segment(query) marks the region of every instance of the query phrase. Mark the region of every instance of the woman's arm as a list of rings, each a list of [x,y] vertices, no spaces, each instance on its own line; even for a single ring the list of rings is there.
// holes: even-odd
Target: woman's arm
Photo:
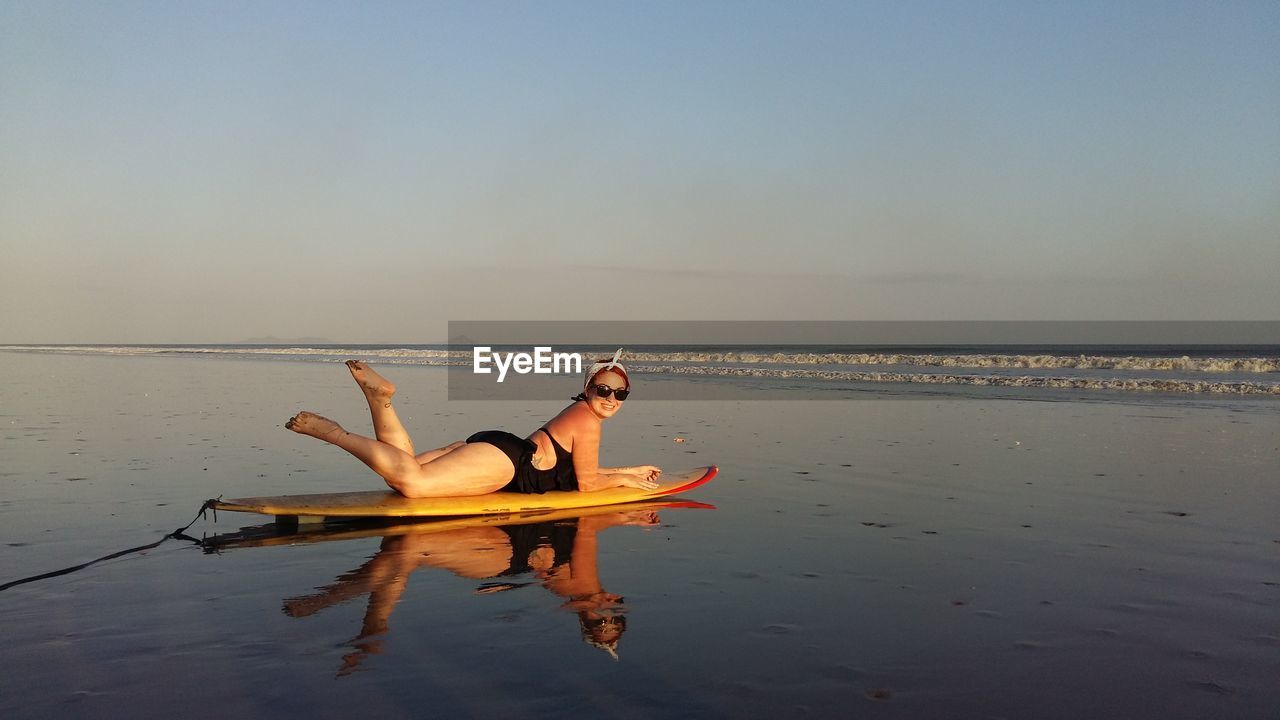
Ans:
[[[606,472],[598,471],[593,482],[584,483],[579,475],[579,491],[592,492],[617,487],[631,487],[644,490],[651,490],[657,488],[658,484],[644,475],[625,472]]]
[[[598,425],[584,423],[575,428],[572,451],[575,473],[580,491],[593,492],[616,487],[630,487],[646,490],[654,489],[658,486],[651,478],[652,470],[650,466],[631,468],[601,468],[598,463],[600,432]]]
[[[621,474],[637,476],[656,482],[662,471],[658,466],[648,465],[643,465],[639,466],[635,466],[604,468],[600,468],[600,472],[608,474]]]
[[[656,466],[646,465],[634,466],[616,467],[600,468],[600,472],[612,473],[647,474],[655,472],[660,474],[661,470]]]

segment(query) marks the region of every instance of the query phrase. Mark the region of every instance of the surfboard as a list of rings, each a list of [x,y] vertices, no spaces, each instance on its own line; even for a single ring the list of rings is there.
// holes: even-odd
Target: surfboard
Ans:
[[[499,492],[476,496],[431,498],[407,498],[391,490],[243,498],[214,501],[211,507],[220,511],[243,512],[277,516],[277,521],[298,520],[302,518],[415,517],[505,514],[602,506],[658,499],[691,490],[709,482],[718,472],[716,465],[675,473],[664,473],[656,489],[614,488],[593,492],[552,491],[542,494]]]
[[[641,511],[661,511],[683,509],[715,510],[715,505],[680,499],[660,499],[632,503],[516,513],[445,517],[419,517],[415,518],[389,517],[346,518],[339,524],[312,523],[294,526],[287,524],[283,527],[273,523],[243,528],[236,531],[202,537],[200,543],[209,552],[252,547],[269,547],[371,538],[434,533],[474,527],[522,525],[575,519],[590,516]]]

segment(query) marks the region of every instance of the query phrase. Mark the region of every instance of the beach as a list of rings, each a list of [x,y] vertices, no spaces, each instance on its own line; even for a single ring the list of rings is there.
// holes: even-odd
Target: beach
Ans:
[[[210,716],[486,716],[763,717],[796,715],[918,718],[989,717],[1270,718],[1280,704],[1280,486],[1280,403],[1273,397],[1057,389],[1052,392],[876,395],[838,400],[645,400],[642,376],[635,395],[606,427],[601,460],[608,465],[654,464],[674,470],[716,464],[721,475],[688,497],[716,509],[663,509],[658,523],[602,529],[597,560],[603,587],[625,597],[626,628],[612,656],[584,642],[574,612],[527,573],[502,579],[521,586],[479,593],[486,581],[434,566],[413,570],[377,631],[368,630],[367,591],[305,616],[289,613],[288,599],[308,596],[397,547],[386,535],[213,549],[182,539],[0,593],[5,635],[0,713],[7,717]],[[303,408],[333,418],[354,432],[370,433],[365,402],[341,363],[244,357],[130,356],[1,352],[3,457],[0,467],[0,583],[55,570],[156,540],[189,522],[206,498],[382,489],[381,479],[334,447],[284,430],[284,421]],[[449,401],[444,368],[408,365],[384,370],[398,384],[397,408],[420,449],[440,446],[491,427],[526,435],[559,411],[566,401]],[[267,518],[223,513],[197,520],[186,533],[198,540],[266,522]],[[663,382],[696,396],[705,379],[671,376]]]

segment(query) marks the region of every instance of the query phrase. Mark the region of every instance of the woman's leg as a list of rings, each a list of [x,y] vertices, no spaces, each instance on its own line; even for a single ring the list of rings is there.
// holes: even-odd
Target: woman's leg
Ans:
[[[446,454],[468,444],[464,441],[458,441],[444,447],[424,452],[417,455],[416,458],[420,465],[424,465],[437,459]]]
[[[374,371],[365,362],[349,360],[346,364],[363,392],[369,405],[375,432],[377,439],[412,454],[415,452],[411,438],[399,419],[391,403],[391,399],[397,390],[394,385]],[[465,444],[463,440],[447,446],[417,454],[416,459],[421,466]]]
[[[422,468],[413,455],[385,442],[348,432],[335,422],[313,413],[303,411],[289,420],[284,427],[298,433],[308,435],[341,447],[362,461],[392,486],[408,478]]]
[[[377,440],[399,449],[410,455],[415,455],[412,440],[400,421],[391,401],[396,389],[393,384],[374,371],[364,362],[353,360],[347,360],[346,365],[361,389],[368,403]]]
[[[387,443],[348,432],[331,420],[304,410],[286,423],[288,429],[320,439],[343,448],[363,462],[383,478],[392,489],[409,497],[440,497],[479,495],[497,491],[511,480],[515,467],[503,451],[487,443],[465,443],[425,464],[420,464],[415,456]]]

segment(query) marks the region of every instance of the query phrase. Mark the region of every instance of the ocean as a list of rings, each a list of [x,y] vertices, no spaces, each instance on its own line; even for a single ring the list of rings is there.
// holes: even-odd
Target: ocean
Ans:
[[[0,717],[92,717],[500,717],[757,718],[800,717],[1273,718],[1280,703],[1280,530],[1280,413],[1272,347],[637,347],[629,359],[637,392],[605,426],[600,459],[607,465],[655,464],[671,471],[715,464],[720,475],[675,506],[633,508],[522,525],[404,522],[282,527],[253,514],[196,512],[207,498],[384,489],[383,481],[340,449],[285,430],[284,421],[303,408],[325,414],[354,432],[370,433],[368,405],[340,360],[362,357],[399,386],[396,408],[419,448],[440,447],[486,428],[527,435],[567,405],[568,391],[543,400],[451,400],[449,370],[468,363],[442,346],[114,346],[0,348],[0,666]],[[1026,378],[1082,379],[1082,387],[1053,387]],[[969,384],[930,382],[934,376],[973,378]],[[784,401],[753,401],[779,389]]]

